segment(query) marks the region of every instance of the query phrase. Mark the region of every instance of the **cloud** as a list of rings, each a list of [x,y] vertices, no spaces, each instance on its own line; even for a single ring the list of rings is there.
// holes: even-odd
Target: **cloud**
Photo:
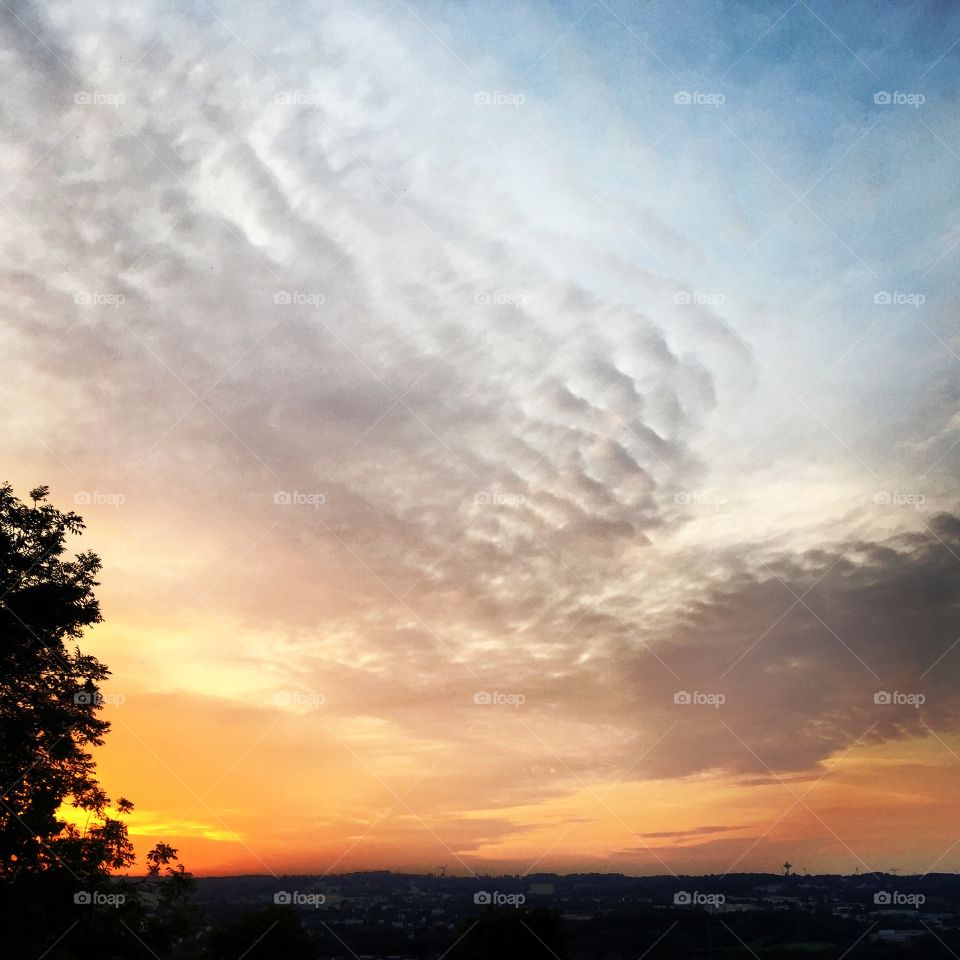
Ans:
[[[520,5],[508,15],[517,36],[495,38],[478,8],[376,7],[355,3],[237,11],[22,3],[0,12],[5,90],[0,140],[9,228],[0,263],[0,315],[9,370],[10,450],[18,486],[50,481],[59,501],[81,497],[92,543],[106,560],[104,656],[133,688],[187,698],[198,728],[220,724],[209,691],[292,725],[290,743],[346,745],[386,777],[436,762],[414,796],[446,829],[477,808],[487,812],[459,836],[466,851],[525,830],[521,820],[489,812],[561,797],[596,778],[683,779],[711,770],[746,783],[805,776],[853,745],[954,731],[955,518],[955,509],[951,358],[918,343],[951,342],[941,317],[877,311],[875,290],[917,283],[885,276],[889,263],[912,263],[932,304],[953,283],[931,264],[954,236],[948,177],[919,160],[931,148],[905,114],[870,114],[873,79],[799,7],[778,22],[751,12],[734,22],[721,8],[633,23],[657,57],[637,56],[618,21],[596,8],[576,30],[550,10]],[[724,63],[725,108],[706,113],[673,104],[681,85],[707,91],[702,63]],[[325,693],[324,713],[290,718],[269,698],[281,688]],[[926,495],[922,509],[875,501],[879,489]],[[478,690],[525,697],[517,709],[474,704]],[[925,694],[924,704],[873,704],[880,691]],[[673,703],[677,692],[725,696],[722,706]],[[952,92],[932,79],[930,111],[948,110]],[[141,660],[122,638],[130,634],[149,641]],[[901,198],[931,196],[920,219]],[[918,42],[907,72],[934,45]],[[530,38],[559,37],[546,52]],[[859,50],[870,65],[886,51]]]
[[[732,832],[744,829],[744,827],[732,826],[718,826],[700,826],[689,830],[669,831],[664,831],[644,833],[637,835],[644,839],[673,839],[677,838],[684,839],[719,833]]]

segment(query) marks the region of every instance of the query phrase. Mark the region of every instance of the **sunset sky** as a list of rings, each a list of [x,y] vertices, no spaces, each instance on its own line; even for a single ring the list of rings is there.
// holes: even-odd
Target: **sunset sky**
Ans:
[[[6,478],[23,498],[37,483],[88,521],[81,546],[101,554],[103,622],[81,644],[111,667],[103,716],[114,726],[97,759],[104,788],[137,804],[130,823],[140,853],[162,838],[196,874],[330,872],[363,869],[665,873],[777,870],[785,859],[812,872],[960,870],[960,338],[957,269],[960,258],[960,9],[949,4],[636,2],[632,0],[294,3],[21,2],[0,6],[1,356]]]

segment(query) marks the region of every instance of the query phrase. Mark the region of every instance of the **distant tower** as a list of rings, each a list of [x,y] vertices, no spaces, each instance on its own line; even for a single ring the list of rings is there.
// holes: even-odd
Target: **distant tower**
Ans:
[[[440,874],[441,878],[445,878],[446,877],[447,865],[443,865],[438,867],[439,871],[440,869]]]
[[[784,876],[790,876],[790,870],[793,865],[788,861],[783,864]]]

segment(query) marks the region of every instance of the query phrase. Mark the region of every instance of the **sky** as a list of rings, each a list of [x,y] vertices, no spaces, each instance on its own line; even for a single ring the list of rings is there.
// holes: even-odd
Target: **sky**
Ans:
[[[97,755],[103,787],[136,803],[130,826],[140,853],[163,839],[196,874],[350,871],[717,873],[777,869],[785,859],[811,872],[960,870],[960,564],[960,337],[957,324],[960,10],[947,3],[553,2],[98,3],[20,2],[0,5],[0,211],[0,354],[3,358],[4,473],[22,497],[38,483],[88,522],[79,547],[101,554],[103,622],[81,644],[114,671],[102,690],[112,731]]]

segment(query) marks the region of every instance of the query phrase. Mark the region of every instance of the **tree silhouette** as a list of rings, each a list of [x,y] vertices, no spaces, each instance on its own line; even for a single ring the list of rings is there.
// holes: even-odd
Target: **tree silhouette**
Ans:
[[[67,555],[67,537],[84,531],[83,519],[74,512],[63,512],[46,502],[48,487],[30,490],[30,505],[19,500],[8,483],[0,487],[0,860],[0,908],[17,932],[16,943],[5,956],[38,956],[56,937],[63,921],[47,926],[51,916],[62,917],[68,906],[85,906],[84,898],[108,888],[118,894],[112,874],[134,864],[134,851],[122,816],[133,810],[133,803],[120,797],[114,806],[98,781],[91,749],[101,744],[110,724],[99,716],[104,702],[98,686],[109,674],[108,668],[93,656],[83,654],[76,644],[85,629],[103,619],[94,591],[101,562],[92,551]],[[160,843],[147,856],[147,877],[136,884],[124,883],[123,910],[81,912],[76,924],[110,941],[108,927],[145,930],[155,920],[154,940],[162,945],[169,932],[162,928],[186,897],[191,877],[176,862],[176,849]],[[85,957],[85,947],[73,937],[49,957]],[[87,814],[87,826],[81,831],[63,816],[69,806]]]

